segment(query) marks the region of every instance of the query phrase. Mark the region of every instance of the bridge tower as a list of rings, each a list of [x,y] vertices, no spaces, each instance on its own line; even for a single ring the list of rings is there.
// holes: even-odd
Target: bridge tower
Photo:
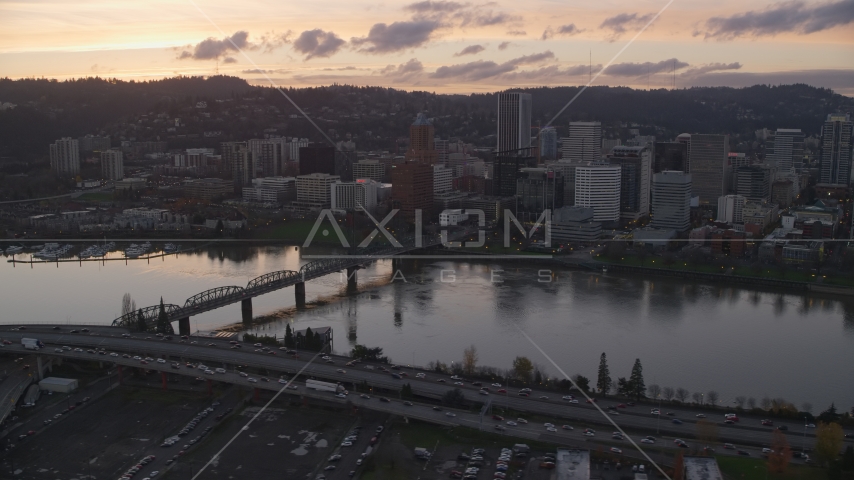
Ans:
[[[179,335],[190,335],[191,331],[190,321],[190,317],[186,317],[178,320],[179,328]]]
[[[356,273],[359,269],[358,265],[353,267],[347,267],[347,288],[346,290],[348,294],[353,294],[357,292],[357,280]]]
[[[253,318],[252,305],[252,301],[251,297],[241,300],[241,304],[242,318],[244,324],[251,324]]]
[[[305,282],[300,282],[295,284],[295,296],[296,306],[299,310],[305,308]]]

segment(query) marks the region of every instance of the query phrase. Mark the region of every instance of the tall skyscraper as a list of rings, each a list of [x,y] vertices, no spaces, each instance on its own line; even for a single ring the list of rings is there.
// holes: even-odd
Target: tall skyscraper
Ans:
[[[648,143],[647,146],[624,146],[614,147],[608,158],[610,165],[621,165],[620,209],[622,219],[631,221],[635,221],[649,215],[650,189],[652,158],[653,154]]]
[[[500,197],[513,197],[516,192],[517,179],[521,176],[521,169],[527,167],[535,167],[537,162],[536,156],[520,154],[514,151],[509,153],[496,156],[493,161],[493,188],[492,195]],[[522,151],[525,152],[530,151],[530,149]]]
[[[224,165],[224,170],[226,174],[231,176],[237,193],[245,186],[249,185],[252,179],[255,178],[255,169],[253,157],[248,147],[246,142],[223,142],[221,145],[221,153]]]
[[[770,199],[772,178],[771,175],[772,169],[767,165],[753,165],[739,167],[736,173],[737,181],[736,193],[746,198],[751,201],[760,202]]]
[[[416,120],[410,127],[410,140],[409,147],[405,155],[406,160],[432,165],[438,162],[438,152],[435,147],[435,141],[434,128],[423,113],[418,113]]]
[[[655,145],[654,158],[655,158],[653,167],[654,173],[659,173],[668,170],[687,172],[688,162],[688,150],[686,142],[656,142]]]
[[[820,166],[820,183],[849,185],[851,176],[852,148],[852,137],[854,126],[850,114],[829,114],[824,124],[822,130]]]
[[[108,180],[119,180],[123,179],[123,155],[121,150],[103,150],[100,155],[102,178]]]
[[[744,197],[739,195],[727,195],[719,197],[718,201],[717,220],[720,222],[742,224],[743,222],[743,209],[748,200]]]
[[[540,157],[544,160],[554,160],[558,159],[557,140],[557,133],[554,127],[549,126],[541,129],[540,132]]]
[[[683,133],[676,137],[676,142],[684,144],[686,149],[687,155],[687,169],[684,171],[687,173],[691,173],[690,171],[691,165],[690,167],[691,144],[691,134],[687,133]]]
[[[504,153],[515,153],[521,150],[526,150],[531,147],[531,95],[526,93],[499,93],[498,98],[497,133],[497,146],[496,150],[500,155]],[[523,154],[529,155],[527,151]]]
[[[652,219],[650,223],[651,227],[661,229],[671,229],[681,232],[687,231],[690,227],[691,176],[681,171],[671,171],[667,170],[653,175],[652,198]]]
[[[772,136],[770,140],[766,145],[766,160],[773,165],[776,169],[777,178],[784,177],[792,172],[795,167],[800,165],[802,161],[804,153],[804,144],[805,136],[800,129],[777,129]]]
[[[79,148],[78,140],[67,137],[55,141],[50,147],[49,151],[50,155],[50,164],[51,168],[56,174],[65,175],[77,175],[80,171]]]
[[[516,195],[518,203],[518,216],[523,212],[532,214],[533,218],[529,216],[526,220],[535,221],[542,212],[547,209],[553,210],[563,207],[564,189],[564,183],[560,170],[556,171],[549,168],[521,168],[521,176],[517,181],[517,188]]]
[[[599,160],[601,155],[602,136],[601,131],[601,122],[570,122],[569,127],[569,136],[563,139],[562,150],[562,159],[573,161],[581,161],[590,162]]]
[[[410,220],[414,219],[417,210],[422,211],[422,219],[426,220],[430,218],[433,205],[433,166],[415,161],[411,161],[393,165],[391,173],[392,185],[392,202],[393,208],[400,209],[402,216]]]
[[[323,173],[331,175],[336,175],[336,151],[334,147],[325,144],[314,143],[299,148],[299,169],[300,175],[308,175],[314,173]]]
[[[590,165],[577,167],[575,172],[576,176],[575,189],[575,206],[594,208],[594,221],[609,223],[619,222],[620,216],[620,205],[621,169],[619,165]]]
[[[288,153],[286,138],[275,138],[273,139],[253,139],[248,141],[248,147],[254,159],[257,176],[262,177],[279,176],[283,172]]]
[[[692,184],[693,194],[699,196],[699,204],[713,205],[716,200],[727,193],[731,177],[728,159],[729,147],[728,135],[695,134],[690,136],[689,159],[690,172],[692,176]]]

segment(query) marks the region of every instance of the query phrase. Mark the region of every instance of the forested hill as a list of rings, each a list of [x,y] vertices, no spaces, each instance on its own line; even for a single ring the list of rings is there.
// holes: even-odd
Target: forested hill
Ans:
[[[210,116],[198,121],[198,130],[222,130],[222,137],[208,142],[261,136],[269,127],[277,127],[277,134],[312,137],[317,134],[305,124],[289,117],[297,112],[281,94],[270,87],[254,86],[239,78],[224,76],[207,77],[179,77],[143,82],[95,78],[60,81],[41,79],[0,79],[0,102],[10,102],[18,107],[0,112],[0,156],[21,158],[45,154],[48,144],[58,137],[102,133],[142,140],[169,139],[167,132],[149,128],[135,128],[129,137],[127,125],[137,123],[141,114],[160,113],[185,118],[199,101],[208,101]],[[777,86],[758,85],[746,88],[694,88],[675,90],[636,90],[624,87],[590,87],[554,123],[560,135],[565,135],[569,120],[597,120],[618,130],[620,123],[640,125],[641,133],[668,139],[681,132],[728,133],[740,142],[752,140],[755,129],[800,128],[809,135],[817,135],[828,112],[854,112],[854,100],[825,89],[800,84]],[[358,148],[390,148],[396,137],[405,136],[412,119],[421,110],[433,118],[437,134],[447,138],[453,136],[482,145],[494,144],[496,94],[447,95],[376,87],[335,85],[285,90],[311,117],[320,117],[339,134],[350,133],[359,138]],[[545,125],[578,91],[578,87],[546,87],[517,90],[533,94],[533,125]]]

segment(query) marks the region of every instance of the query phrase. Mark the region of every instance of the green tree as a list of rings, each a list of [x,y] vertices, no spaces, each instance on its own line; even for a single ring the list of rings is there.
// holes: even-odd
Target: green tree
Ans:
[[[465,401],[465,397],[461,390],[457,388],[448,391],[443,395],[442,399],[442,403],[447,406],[460,406],[464,405]]]
[[[617,381],[617,395],[628,396],[630,392],[630,387],[628,382],[625,377],[619,377]]]
[[[307,350],[312,350],[313,332],[309,326],[304,333],[300,347],[301,348]]]
[[[597,388],[602,394],[607,396],[610,390],[611,386],[611,379],[609,369],[607,363],[606,353],[604,351],[600,357],[599,369],[598,370]]]
[[[818,417],[817,417],[820,422],[829,423],[837,423],[840,417],[835,406],[835,403],[832,403],[830,407],[826,410],[820,413]]]
[[[629,384],[629,395],[634,397],[637,401],[641,399],[646,397],[646,387],[643,376],[642,367],[640,360],[636,359],[628,382]]]
[[[411,385],[408,383],[406,383],[402,386],[401,391],[401,397],[406,398],[411,398],[414,396]]]
[[[383,349],[380,347],[374,347],[372,348],[357,344],[350,352],[350,357],[356,359],[360,359],[368,361],[383,363],[389,363],[389,358],[383,355]]]
[[[816,430],[815,453],[819,462],[824,465],[829,464],[837,459],[842,447],[844,439],[843,431],[840,425],[835,423],[827,423],[821,422],[818,426]]]
[[[221,219],[217,221],[215,228],[215,234],[217,237],[221,236],[224,230],[224,226],[222,221]]]
[[[581,375],[575,375],[574,379],[575,383],[580,390],[585,392],[590,390],[590,382],[588,378]]]
[[[287,325],[286,323],[286,328],[284,340],[285,346],[288,348],[294,348],[294,341],[293,332],[291,328],[289,322]]]
[[[533,371],[533,363],[526,357],[522,356],[518,356],[513,360],[512,367],[513,373],[516,378],[521,381],[527,383],[531,382],[531,375]]]
[[[842,470],[850,472],[854,472],[854,447],[848,445],[843,455],[842,462]]]
[[[469,348],[464,349],[463,362],[463,371],[468,375],[474,374],[478,359],[478,355],[476,347],[472,344]]]
[[[162,297],[161,297],[160,301],[158,318],[156,328],[157,333],[168,334],[173,334],[174,330],[169,320],[167,315]]]
[[[148,326],[143,314],[142,309],[139,309],[137,313],[137,328],[140,332],[144,332],[148,331]]]

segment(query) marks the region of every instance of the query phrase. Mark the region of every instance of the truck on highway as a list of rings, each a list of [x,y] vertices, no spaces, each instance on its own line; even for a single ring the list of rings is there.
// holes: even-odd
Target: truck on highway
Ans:
[[[323,391],[327,391],[335,393],[343,393],[346,391],[342,385],[334,383],[315,380],[311,379],[306,380],[306,387],[312,389]]]
[[[24,348],[30,350],[37,350],[44,347],[43,343],[37,339],[31,338],[21,338],[21,343]]]

